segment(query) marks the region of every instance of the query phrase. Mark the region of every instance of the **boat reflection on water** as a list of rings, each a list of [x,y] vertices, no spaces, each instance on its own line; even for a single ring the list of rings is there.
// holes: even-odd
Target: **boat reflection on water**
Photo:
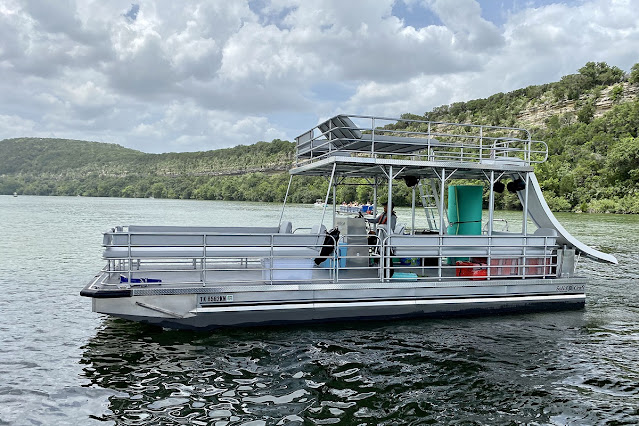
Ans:
[[[425,321],[371,322],[348,325],[228,329],[209,334],[180,331],[169,331],[117,319],[109,319],[84,348],[84,376],[95,386],[111,390],[107,414],[97,419],[121,423],[161,423],[242,424],[253,421],[257,424],[302,423],[390,424],[400,422],[496,422],[503,421],[548,423],[560,417],[600,420],[602,413],[593,412],[587,400],[575,401],[570,397],[590,362],[580,353],[585,335],[583,311],[508,316],[508,322],[501,318],[481,318]]]
[[[188,332],[176,332],[116,319],[107,319],[103,329],[86,345],[83,359],[85,375],[94,385],[110,389],[116,392],[108,401],[112,415],[103,417],[104,420],[115,420],[125,422],[201,422],[205,424],[216,421],[229,422],[248,421],[261,419],[299,421],[317,396],[311,396],[323,383],[314,384],[298,363],[285,361],[298,357],[298,347],[280,334],[271,334],[268,330],[228,331],[209,336]]]

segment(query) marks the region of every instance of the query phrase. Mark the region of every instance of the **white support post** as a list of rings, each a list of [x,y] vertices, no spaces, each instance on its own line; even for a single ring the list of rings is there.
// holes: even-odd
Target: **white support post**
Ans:
[[[439,216],[440,214],[439,239],[438,262],[438,276],[441,280],[442,276],[442,266],[443,261],[442,256],[442,245],[444,233],[444,202],[445,190],[446,172],[445,168],[442,168],[441,176],[440,195]]]
[[[529,268],[527,272],[527,269],[530,262],[528,258],[526,249],[528,244],[527,230],[528,224],[527,225],[528,217],[528,207],[529,185],[529,175],[530,174],[526,173],[524,196],[523,217],[522,232],[524,236],[523,259],[524,266],[522,276],[525,277],[530,270]]]
[[[490,171],[489,205],[489,212],[488,235],[492,236],[494,216],[494,192],[493,187],[495,182],[494,175],[494,171]]]
[[[285,207],[287,199],[291,185],[293,175],[291,175],[289,181],[283,204],[279,220],[278,226],[281,226],[282,221]]]
[[[374,177],[374,182],[373,193],[374,191],[373,198],[373,216],[377,218],[377,210],[378,204],[377,195],[378,185],[378,181],[377,177]],[[377,225],[375,222],[373,228],[375,230],[377,229]]]
[[[523,235],[527,235],[527,231],[528,211],[529,187],[530,182],[528,172],[527,174],[526,172],[525,187],[524,199],[523,214],[523,220],[522,231]]]
[[[416,186],[415,184],[412,188],[412,214],[411,231],[411,235],[415,235],[415,218],[416,198]]]
[[[333,186],[333,182],[336,168],[336,163],[334,163],[333,166],[331,175],[327,191],[323,208],[322,216],[321,218],[320,225],[322,225],[324,220],[326,210],[328,203],[329,196],[331,191],[331,187]]]
[[[386,236],[387,238],[391,236],[393,230],[392,227],[392,210],[393,206],[392,199],[393,168],[391,164],[388,173],[388,189],[387,212],[386,221],[387,229]],[[392,262],[391,257],[390,246],[384,247],[384,252],[385,256],[384,263],[385,276],[389,279],[391,278],[390,269]]]
[[[444,235],[444,207],[445,187],[445,183],[446,179],[445,175],[446,171],[443,167],[441,174],[440,194],[439,211],[440,220],[439,233],[440,236]]]
[[[332,210],[333,210],[332,218],[333,220],[332,225],[333,229],[335,227],[336,219],[336,184],[334,184],[333,187],[333,206]]]
[[[393,205],[392,200],[392,194],[393,172],[393,166],[391,165],[389,166],[388,181],[388,199],[387,204],[388,202],[387,211],[387,236],[390,236],[393,230],[391,225],[392,209]]]

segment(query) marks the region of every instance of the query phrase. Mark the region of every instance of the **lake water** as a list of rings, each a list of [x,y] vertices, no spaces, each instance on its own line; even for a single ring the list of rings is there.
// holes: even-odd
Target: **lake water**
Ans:
[[[620,264],[615,266],[580,260],[580,272],[592,277],[585,310],[577,311],[458,319],[352,323],[317,326],[241,329],[204,333],[165,331],[92,313],[90,299],[79,296],[79,291],[103,266],[100,256],[101,232],[115,225],[139,224],[204,225],[243,223],[270,224],[278,222],[280,206],[268,204],[167,200],[61,197],[0,196],[0,420],[0,424],[245,424],[487,424],[639,424],[639,296],[637,264],[639,257],[639,218],[635,216],[561,214],[559,220],[584,242],[616,255]],[[322,216],[319,207],[292,205],[286,216],[297,227],[311,226]],[[399,209],[399,221],[410,223],[407,210]],[[500,215],[514,221],[520,214],[508,211]]]

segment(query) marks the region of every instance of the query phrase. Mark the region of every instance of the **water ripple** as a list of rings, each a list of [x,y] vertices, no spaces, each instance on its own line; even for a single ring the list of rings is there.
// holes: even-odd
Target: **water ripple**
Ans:
[[[636,353],[623,360],[623,341],[600,350],[602,334],[623,331],[622,338],[636,341],[638,335],[619,323],[619,330],[601,330],[587,327],[582,311],[489,319],[399,322],[392,325],[373,323],[345,329],[334,326],[298,328],[233,330],[209,335],[169,331],[159,332],[147,327],[116,320],[106,320],[106,325],[84,348],[85,375],[94,385],[120,391],[109,399],[112,415],[104,418],[128,424],[173,422],[180,419],[195,423],[211,421],[238,424],[260,420],[272,424],[311,422],[317,424],[352,423],[362,424],[431,423],[451,422],[491,424],[510,423],[528,424],[597,423],[610,417],[624,420],[639,419],[635,408],[639,391],[637,373],[627,364]],[[614,406],[608,403],[610,398],[624,398],[627,403]],[[596,364],[591,359],[593,351],[598,351]]]
[[[279,215],[279,206],[167,200],[153,200],[154,208],[148,209],[149,200],[19,197],[16,203],[0,203],[0,220],[3,224],[3,260],[0,264],[0,343],[0,424],[183,424],[210,425],[333,424],[384,425],[407,424],[639,424],[639,293],[636,263],[639,252],[639,216],[561,215],[560,221],[586,243],[596,243],[619,258],[617,267],[580,259],[580,272],[592,278],[585,311],[432,321],[378,322],[325,326],[229,330],[206,334],[166,331],[92,314],[87,299],[77,296],[80,289],[100,267],[100,231],[119,223],[209,224],[216,219],[241,216],[261,224]],[[313,207],[291,206],[296,226],[311,226],[303,222]],[[73,229],[68,233],[54,233],[49,229]],[[219,211],[235,211],[237,215],[218,215]]]

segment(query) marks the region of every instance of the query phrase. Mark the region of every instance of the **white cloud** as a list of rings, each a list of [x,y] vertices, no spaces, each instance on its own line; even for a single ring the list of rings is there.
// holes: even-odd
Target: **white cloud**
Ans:
[[[131,134],[153,149],[156,141],[162,141],[164,151],[200,151],[213,149],[221,147],[252,143],[266,139],[262,135],[268,135],[268,140],[285,137],[283,133],[273,129],[267,118],[256,116],[246,116],[238,117],[231,113],[223,111],[205,111],[191,102],[184,103],[174,102],[156,115],[147,116],[142,123],[136,125]]]
[[[109,106],[116,104],[116,97],[104,87],[97,85],[94,81],[90,80],[79,84],[65,84],[64,87],[66,94],[65,98],[68,99],[71,104],[80,108],[87,108]]]
[[[639,43],[639,13],[631,0],[596,0],[523,7],[505,14],[486,1],[469,0],[319,0],[312,2],[299,0],[243,1],[202,0],[190,3],[142,0],[136,14],[130,1],[66,0],[45,5],[31,0],[5,0],[0,6],[0,112],[0,138],[22,136],[55,136],[105,141],[153,152],[212,149],[276,138],[293,138],[316,121],[293,123],[293,117],[323,117],[339,112],[397,116],[405,112],[422,113],[441,104],[481,97],[530,85],[554,81],[591,61],[604,61],[627,70],[639,59],[636,48]],[[403,1],[409,10],[426,12],[442,25],[408,26],[402,17],[392,15],[397,1]]]
[[[370,114],[381,113],[397,116],[404,112],[423,113],[438,105],[484,97],[500,92],[505,92],[532,85],[556,81],[564,75],[574,73],[588,61],[603,61],[626,70],[639,61],[636,47],[639,43],[639,12],[632,8],[628,1],[611,1],[581,2],[574,5],[554,4],[543,7],[526,9],[509,17],[502,28],[503,44],[493,52],[482,53],[482,65],[474,70],[443,73],[434,77],[423,74],[406,81],[396,81],[389,84],[382,82],[367,82],[360,86],[349,102],[349,106],[357,111],[365,111]],[[449,19],[440,15],[443,21]]]
[[[494,49],[498,47],[503,43],[502,36],[496,26],[492,23],[482,18],[480,5],[474,0],[426,0],[425,4],[433,9],[448,30],[452,31],[455,36],[455,43],[460,45],[466,50],[479,50]]]
[[[0,128],[9,129],[13,130],[12,134],[7,135],[7,137],[18,137],[26,135],[33,136],[44,136],[37,128],[37,124],[35,121],[31,120],[15,115],[0,115]],[[34,134],[35,131],[38,134]]]

